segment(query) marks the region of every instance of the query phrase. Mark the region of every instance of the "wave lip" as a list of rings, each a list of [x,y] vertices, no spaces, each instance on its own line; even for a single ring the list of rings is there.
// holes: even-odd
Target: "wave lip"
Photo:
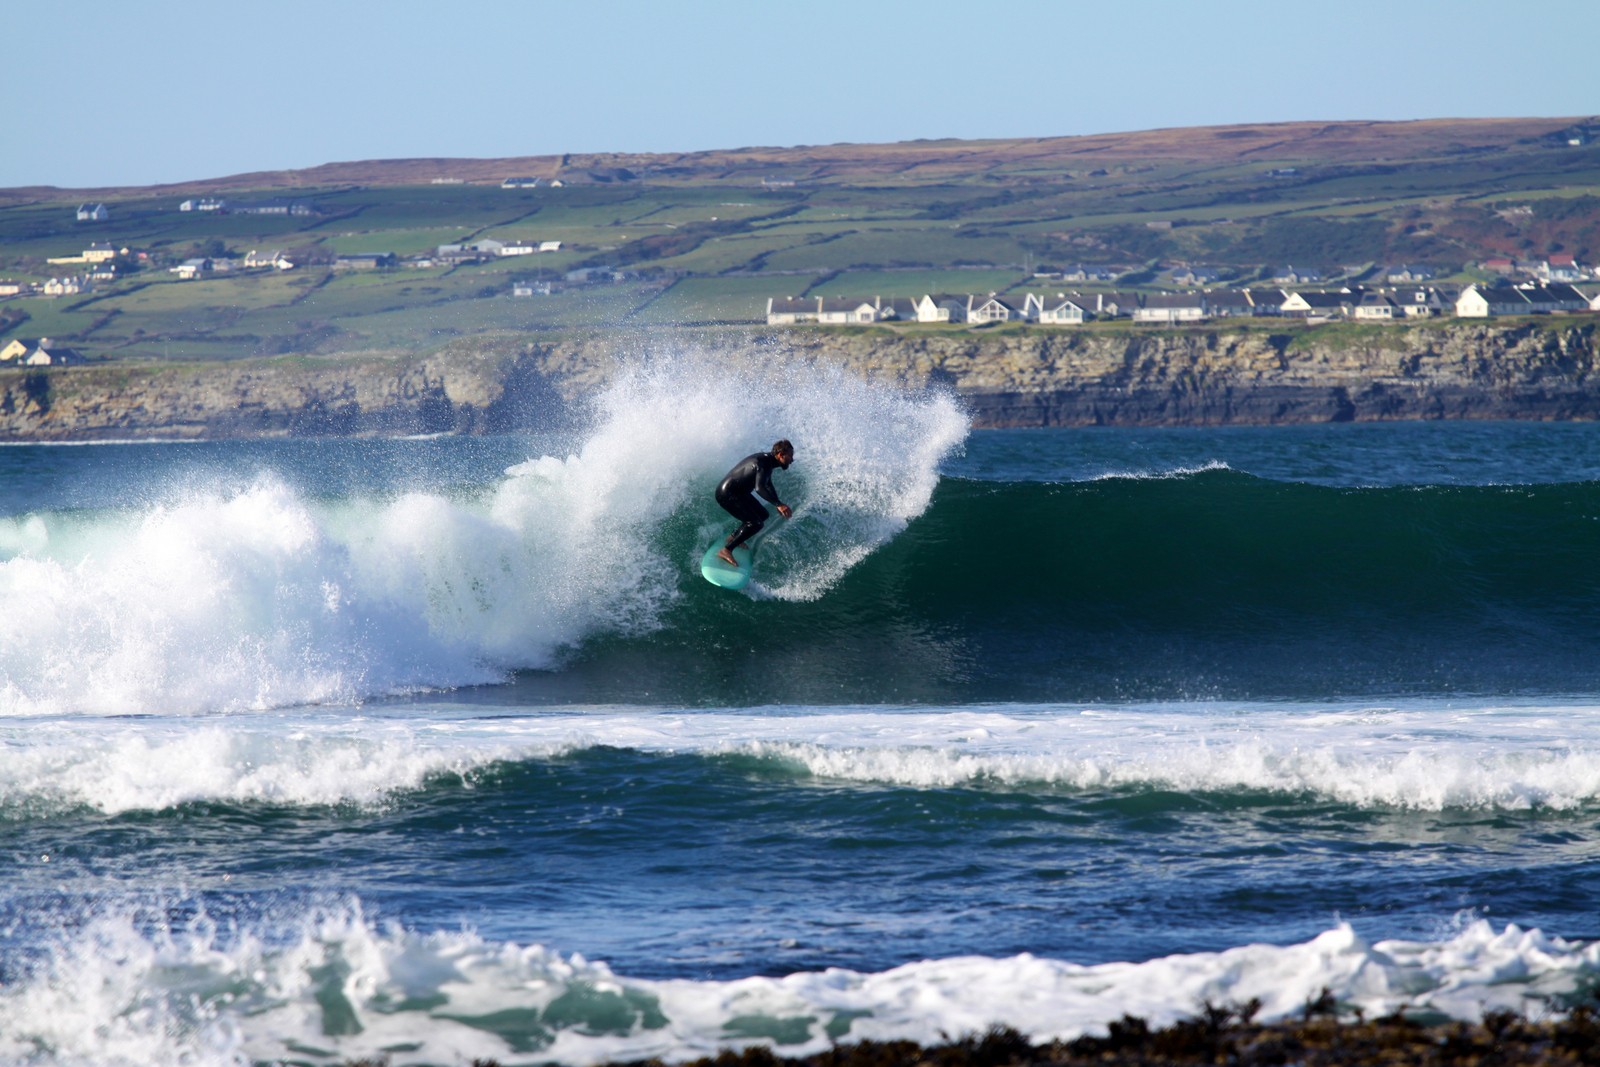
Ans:
[[[224,935],[202,923],[187,932],[147,933],[128,915],[104,916],[75,930],[51,964],[0,989],[0,1061],[106,1065],[183,1062],[199,1065],[294,1060],[330,1064],[402,1051],[410,1063],[447,1063],[494,1057],[508,1064],[690,1059],[730,1046],[770,1045],[791,1056],[823,1052],[835,1041],[909,1039],[927,1043],[1001,1023],[1042,1041],[1097,1033],[1126,1013],[1163,1026],[1190,1015],[1204,1003],[1260,1002],[1263,1022],[1291,1016],[1326,989],[1345,1007],[1376,1015],[1402,1011],[1431,1020],[1474,1019],[1491,1010],[1561,1011],[1600,976],[1600,944],[1571,942],[1511,926],[1498,931],[1477,920],[1441,941],[1366,941],[1344,923],[1301,945],[1245,945],[1221,951],[1088,966],[1030,956],[924,960],[873,974],[840,969],[728,981],[650,980],[616,976],[606,965],[532,946],[488,942],[470,933],[421,934],[372,924],[353,904],[303,916],[298,935],[267,942],[248,935]]]

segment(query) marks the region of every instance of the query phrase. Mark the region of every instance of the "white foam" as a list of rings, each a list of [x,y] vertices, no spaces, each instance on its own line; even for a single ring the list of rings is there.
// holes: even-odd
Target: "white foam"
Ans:
[[[75,718],[0,720],[0,806],[17,813],[85,806],[109,812],[163,808],[203,800],[304,805],[381,804],[442,774],[470,778],[491,763],[549,758],[592,746],[766,760],[800,779],[886,784],[913,788],[1154,789],[1209,793],[1239,791],[1312,795],[1369,809],[1574,809],[1600,801],[1600,718],[1591,707],[1465,707],[1421,704],[1400,708],[1188,704],[1098,708],[1016,705],[956,709],[791,707],[733,710],[579,708],[520,714],[438,705],[221,716],[153,716],[110,721]]]
[[[353,905],[308,911],[270,943],[247,933],[220,931],[203,919],[178,932],[131,913],[103,915],[72,931],[46,966],[0,989],[0,1063],[93,1065],[270,1062],[335,1063],[402,1050],[407,1063],[444,1064],[491,1058],[507,1064],[689,1059],[726,1047],[774,1043],[789,1056],[823,1052],[834,1040],[908,1039],[929,1043],[1003,1023],[1040,1042],[1098,1032],[1127,1012],[1162,1026],[1195,1013],[1202,1005],[1260,1000],[1262,1022],[1294,1015],[1326,988],[1345,1006],[1376,1015],[1397,1011],[1470,1020],[1489,1010],[1558,1011],[1600,975],[1600,944],[1569,942],[1512,926],[1497,931],[1481,920],[1438,942],[1366,941],[1345,924],[1296,946],[1246,945],[1224,951],[1088,966],[1030,956],[927,960],[872,974],[841,969],[725,981],[647,980],[615,975],[606,965],[532,946],[489,942],[469,933],[415,933],[372,923]]]
[[[576,454],[519,463],[497,484],[470,494],[414,493],[388,500],[317,501],[267,474],[226,488],[192,487],[133,512],[28,516],[0,523],[0,615],[8,625],[0,650],[0,716],[196,712],[358,701],[374,694],[496,681],[515,668],[550,666],[561,650],[601,632],[634,632],[659,626],[692,573],[704,544],[667,548],[659,535],[676,514],[697,515],[709,542],[715,480],[741,456],[786,435],[795,441],[799,458],[780,488],[799,507],[796,519],[767,540],[763,595],[813,598],[928,506],[940,461],[963,441],[968,423],[949,397],[911,394],[775,355],[753,362],[685,357],[635,367],[596,397],[591,428]]]

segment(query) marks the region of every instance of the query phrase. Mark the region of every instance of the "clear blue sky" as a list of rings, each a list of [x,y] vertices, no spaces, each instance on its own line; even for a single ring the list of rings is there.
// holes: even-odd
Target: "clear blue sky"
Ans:
[[[993,0],[989,2],[818,0],[783,5],[759,0],[228,0],[224,2],[92,0],[69,6],[14,0],[0,14],[9,92],[0,117],[0,187],[148,184],[368,158],[513,156],[596,151],[661,151],[948,137],[1052,136],[1199,125],[1300,120],[1586,115],[1600,110],[1593,46],[1600,8],[1593,0],[1549,0],[1525,11],[1502,0],[1414,0],[1315,5],[1238,0]]]

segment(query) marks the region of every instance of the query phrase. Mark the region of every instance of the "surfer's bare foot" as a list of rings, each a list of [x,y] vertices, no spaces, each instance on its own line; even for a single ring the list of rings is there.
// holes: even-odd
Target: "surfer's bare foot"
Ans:
[[[718,550],[717,557],[724,562],[731,566],[737,567],[738,563],[729,549],[723,548]]]

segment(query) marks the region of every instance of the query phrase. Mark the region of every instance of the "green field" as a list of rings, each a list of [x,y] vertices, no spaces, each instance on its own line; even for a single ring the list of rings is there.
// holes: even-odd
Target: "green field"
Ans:
[[[310,217],[183,212],[177,206],[190,195],[135,189],[107,196],[109,222],[79,223],[76,194],[0,191],[0,278],[40,280],[76,269],[44,262],[103,242],[145,253],[145,267],[78,297],[0,300],[4,337],[48,335],[99,358],[214,358],[261,352],[332,353],[373,348],[419,349],[479,333],[759,321],[770,296],[914,297],[927,293],[1046,292],[1062,286],[1032,279],[1033,270],[1092,263],[1156,286],[1173,266],[1199,265],[1254,279],[1290,262],[1336,278],[1348,265],[1430,264],[1440,278],[1472,279],[1471,266],[1490,255],[1538,258],[1558,251],[1600,260],[1600,142],[1573,150],[1561,139],[1505,135],[1499,141],[1430,134],[1410,158],[1394,139],[1361,155],[1346,147],[1322,151],[1317,130],[1271,154],[1220,149],[1202,132],[1182,151],[1171,150],[1180,133],[1155,131],[1148,157],[1132,146],[1064,144],[1055,156],[1029,141],[1008,156],[989,142],[935,142],[927,147],[826,146],[802,150],[763,150],[765,162],[675,157],[657,173],[648,159],[599,176],[576,165],[565,187],[505,190],[494,181],[441,185],[360,180],[220,192],[235,205],[271,199],[303,201],[316,209]],[[383,251],[418,261],[445,244],[485,239],[563,242],[560,252],[456,265],[331,273],[336,254]],[[241,272],[180,282],[165,268],[197,254],[240,262],[249,250],[286,249],[298,265],[290,272]],[[601,266],[627,270],[628,283],[570,284],[568,270]],[[518,277],[555,283],[551,296],[511,298]],[[793,187],[763,188],[761,178],[788,175]],[[1527,205],[1527,213],[1498,214],[1507,205]]]

